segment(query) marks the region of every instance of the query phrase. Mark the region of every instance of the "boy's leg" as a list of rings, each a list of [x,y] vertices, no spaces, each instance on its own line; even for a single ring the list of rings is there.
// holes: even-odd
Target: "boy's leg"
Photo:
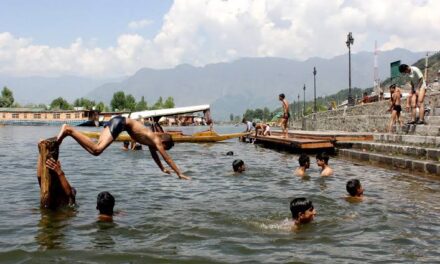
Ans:
[[[419,92],[417,103],[417,104],[419,108],[419,115],[420,121],[424,121],[424,101],[426,89],[422,87]]]
[[[417,101],[417,96],[415,93],[411,98],[411,103],[412,113],[411,117],[412,115],[412,120],[410,121],[415,122],[416,118]]]
[[[393,125],[395,122],[396,116],[396,112],[397,111],[393,110],[391,116],[391,117],[388,128],[388,132],[391,133],[393,132]]]
[[[97,143],[94,142],[88,137],[73,128],[63,124],[62,132],[60,132],[61,139],[67,136],[71,136],[74,139],[86,150],[93,155],[98,156],[113,142],[113,138],[110,132],[109,127],[105,127],[102,131]]]

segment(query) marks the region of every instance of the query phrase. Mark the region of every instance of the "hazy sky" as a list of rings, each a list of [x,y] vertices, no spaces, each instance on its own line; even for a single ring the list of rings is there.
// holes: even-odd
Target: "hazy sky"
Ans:
[[[113,77],[132,74],[142,67],[167,68],[183,63],[201,66],[210,63],[229,61],[242,57],[261,57],[272,56],[302,60],[312,57],[332,57],[346,52],[345,40],[348,32],[352,30],[355,40],[352,51],[373,51],[374,41],[378,41],[380,49],[385,50],[401,47],[415,51],[440,50],[440,0],[233,0],[148,0],[140,1],[100,0],[50,1],[0,0],[0,74],[19,76],[40,75],[44,76],[77,75],[96,78]]]

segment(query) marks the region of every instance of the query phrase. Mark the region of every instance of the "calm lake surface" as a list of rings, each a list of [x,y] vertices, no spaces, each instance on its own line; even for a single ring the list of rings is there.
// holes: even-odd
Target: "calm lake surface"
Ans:
[[[440,180],[409,175],[337,159],[329,160],[337,175],[329,178],[321,178],[313,156],[309,179],[303,179],[293,176],[292,172],[297,165],[297,155],[232,141],[215,144],[177,144],[169,153],[177,164],[193,180],[184,181],[162,173],[153,162],[148,151],[127,152],[121,151],[121,143],[114,143],[99,157],[91,156],[69,137],[61,147],[60,159],[67,178],[77,190],[77,209],[51,213],[39,209],[39,187],[36,177],[37,141],[57,134],[59,127],[0,127],[0,187],[0,263],[46,263],[50,262],[79,263],[281,263],[294,262],[317,263],[435,263],[440,261]],[[292,198],[303,196],[311,198],[317,211],[315,221],[303,227],[297,232],[291,232],[287,222],[290,218],[289,203]],[[96,196],[101,191],[110,191],[116,198],[115,209],[122,212],[111,223],[97,223]],[[366,201],[356,204],[345,202],[345,182],[353,178],[359,178],[365,189]],[[237,158],[244,159],[248,171],[238,176],[233,174],[231,164]],[[215,127],[219,133],[243,131],[244,127]],[[224,155],[229,150],[234,151],[234,157]],[[187,128],[187,132],[194,132],[196,128]]]

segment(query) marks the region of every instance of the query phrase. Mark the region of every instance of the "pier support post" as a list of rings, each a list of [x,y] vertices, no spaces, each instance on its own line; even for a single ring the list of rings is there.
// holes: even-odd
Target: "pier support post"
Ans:
[[[41,207],[45,208],[54,209],[62,205],[68,204],[68,197],[62,191],[62,187],[57,175],[54,171],[50,170],[46,167],[46,160],[52,158],[58,160],[59,151],[59,147],[55,137],[40,141],[38,145],[39,152],[39,156],[38,165],[40,169],[40,203]]]

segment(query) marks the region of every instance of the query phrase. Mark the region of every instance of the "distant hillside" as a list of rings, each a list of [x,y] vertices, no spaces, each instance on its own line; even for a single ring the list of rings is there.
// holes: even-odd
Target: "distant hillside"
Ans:
[[[279,93],[285,93],[290,102],[297,97],[298,93],[303,94],[302,87],[306,83],[306,99],[313,98],[313,66],[317,67],[317,94],[322,96],[332,94],[348,86],[348,56],[344,54],[330,59],[312,58],[304,61],[300,61],[278,58],[244,58],[228,63],[220,63],[207,65],[203,67],[195,67],[184,64],[171,69],[156,70],[144,68],[122,82],[106,84],[99,87],[86,96],[99,101],[109,102],[113,93],[118,90],[122,90],[139,98],[143,95],[150,104],[160,96],[173,96],[177,106],[201,104],[208,103],[212,104],[214,118],[226,120],[230,114],[240,115],[248,108],[253,108],[267,106],[273,108],[279,105],[277,97]],[[362,52],[352,55],[352,81],[353,87],[370,87],[373,83],[373,66],[374,58],[372,52]],[[383,79],[390,74],[389,63],[398,59],[412,63],[424,55],[420,52],[416,53],[402,49],[396,49],[391,51],[382,52],[379,57],[380,75]]]
[[[296,99],[298,94],[303,94],[302,87],[306,85],[306,99],[310,100],[313,96],[313,66],[317,67],[317,96],[323,96],[333,94],[348,86],[348,58],[347,53],[330,59],[314,58],[302,61],[279,58],[243,58],[232,62],[224,63],[210,64],[203,67],[195,67],[186,64],[170,69],[141,69],[132,76],[111,82],[78,77],[73,76],[52,78],[38,77],[13,78],[0,76],[0,87],[7,86],[13,91],[16,101],[21,104],[32,103],[49,103],[52,99],[61,96],[71,102],[78,97],[87,97],[96,101],[103,101],[108,104],[114,92],[122,90],[133,95],[139,100],[143,95],[149,104],[153,103],[160,96],[164,97],[173,96],[175,100],[176,106],[182,106],[208,103],[212,105],[214,119],[228,120],[230,114],[240,115],[248,108],[262,107],[266,106],[272,109],[279,106],[278,93],[285,93],[289,101]],[[352,87],[371,87],[373,83],[373,66],[374,58],[372,52],[359,52],[352,55]],[[389,63],[399,59],[403,62],[412,63],[425,55],[421,51],[417,53],[402,49],[391,50],[379,54],[379,70],[381,79],[385,79],[389,74]]]

